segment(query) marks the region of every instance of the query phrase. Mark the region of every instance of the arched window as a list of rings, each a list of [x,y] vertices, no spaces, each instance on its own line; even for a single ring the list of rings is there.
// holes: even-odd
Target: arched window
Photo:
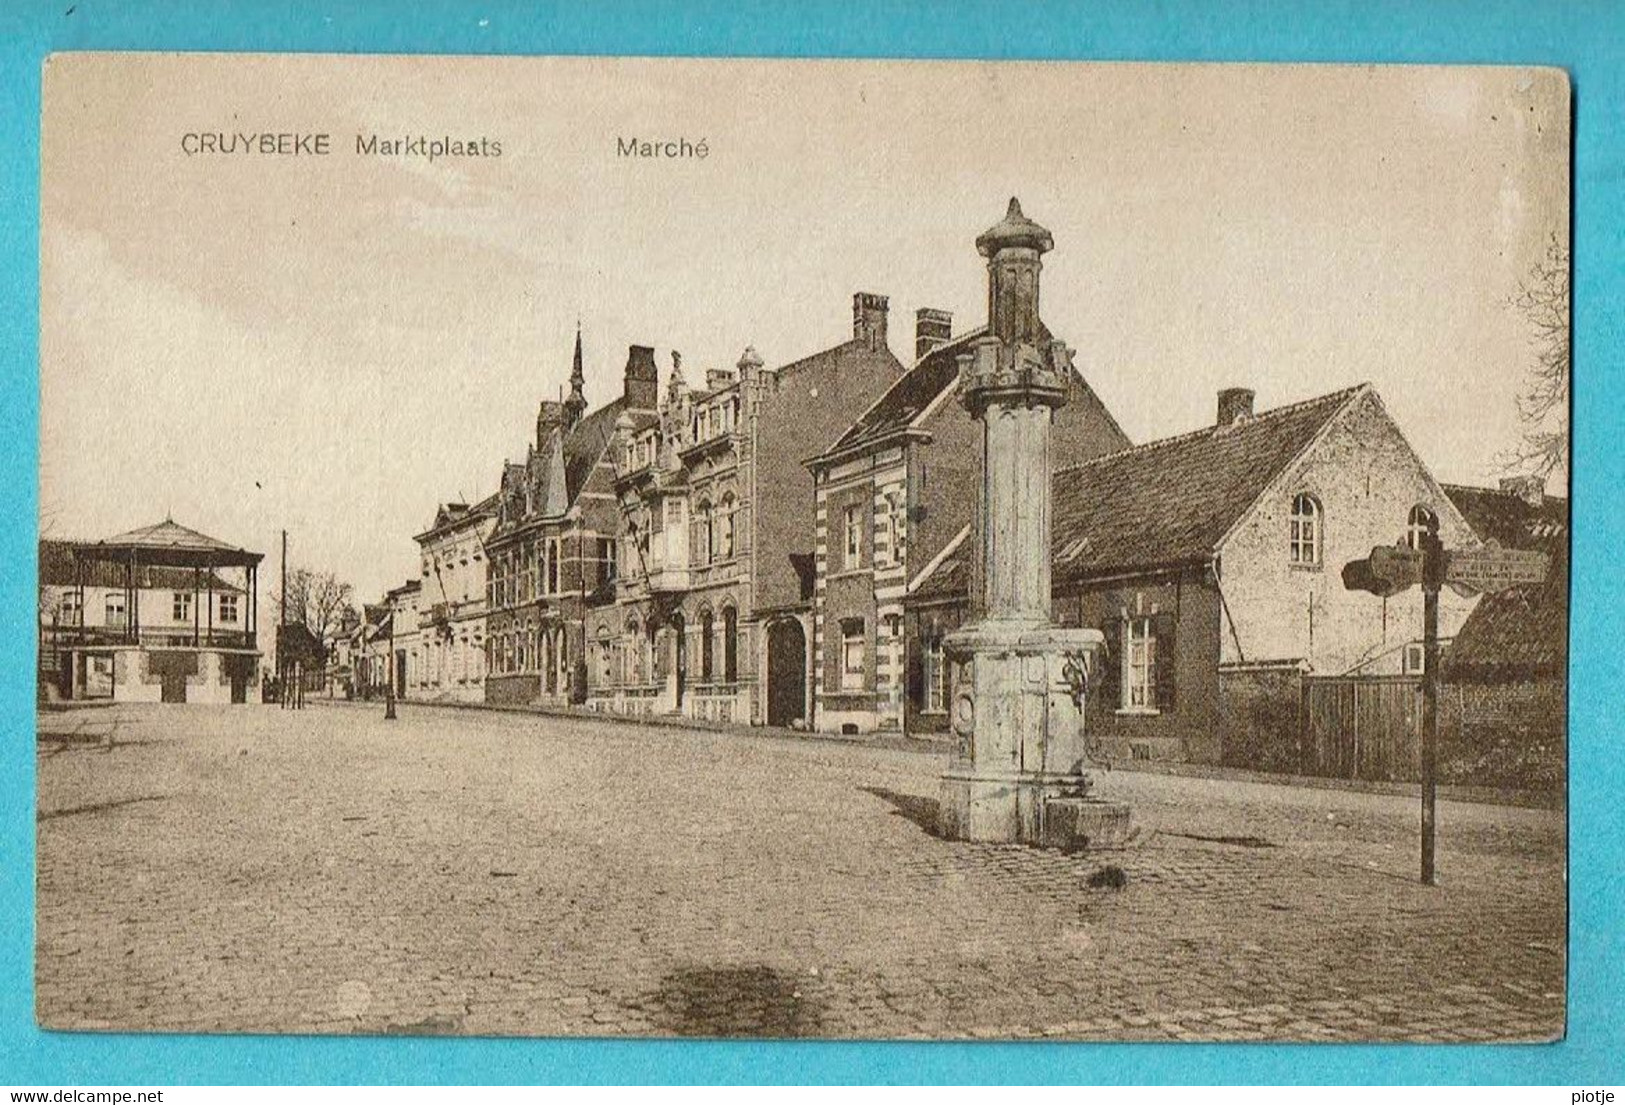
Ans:
[[[719,558],[725,560],[734,558],[735,552],[735,539],[736,501],[732,492],[724,493],[721,502],[719,553]]]
[[[1420,549],[1422,536],[1438,526],[1437,517],[1427,506],[1418,504],[1411,508],[1407,517],[1406,544],[1410,549]]]
[[[1310,493],[1299,493],[1293,498],[1289,532],[1290,561],[1294,564],[1317,565],[1322,561],[1323,513],[1319,501]]]
[[[729,606],[724,609],[723,645],[724,649],[724,681],[730,684],[738,682],[738,618],[736,608]]]
[[[708,683],[712,681],[714,668],[713,658],[714,646],[714,619],[712,613],[708,608],[701,612],[700,622],[701,642],[701,682]]]
[[[612,647],[609,630],[607,626],[600,625],[597,632],[597,650],[598,654],[597,679],[599,688],[607,688],[613,681],[613,670]]]
[[[694,530],[695,544],[694,554],[698,564],[707,565],[713,561],[714,555],[712,506],[710,502],[702,499],[697,508]]]

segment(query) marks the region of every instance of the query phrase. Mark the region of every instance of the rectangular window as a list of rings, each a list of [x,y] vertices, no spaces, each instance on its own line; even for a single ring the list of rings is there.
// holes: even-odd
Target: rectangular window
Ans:
[[[238,620],[238,596],[231,594],[221,594],[218,601],[219,619],[222,623],[235,624]]]
[[[1426,668],[1426,655],[1425,646],[1419,642],[1413,642],[1405,645],[1402,658],[1402,670],[1404,674],[1413,675],[1419,675],[1424,673]]]
[[[1156,641],[1153,618],[1148,615],[1128,618],[1124,624],[1123,673],[1123,709],[1136,711],[1152,711],[1156,709]]]
[[[172,620],[176,622],[190,622],[192,618],[192,595],[188,592],[174,592],[172,604]]]
[[[560,542],[556,539],[549,539],[547,546],[547,593],[556,594],[560,588],[559,584],[560,578],[559,566],[560,552]]]
[[[862,555],[862,511],[860,506],[848,506],[844,513],[845,537],[845,553],[843,565],[846,570],[853,570],[861,567]]]
[[[617,562],[616,541],[612,538],[598,538],[599,580],[606,583],[613,581],[617,574]]]
[[[862,619],[853,619],[842,622],[841,670],[841,686],[843,690],[860,690],[864,687],[865,664],[865,648],[864,625]]]
[[[105,624],[109,626],[124,626],[126,618],[126,604],[124,594],[109,594],[105,601]]]
[[[941,637],[926,639],[923,657],[923,678],[925,694],[924,711],[930,713],[945,713],[947,672]]]

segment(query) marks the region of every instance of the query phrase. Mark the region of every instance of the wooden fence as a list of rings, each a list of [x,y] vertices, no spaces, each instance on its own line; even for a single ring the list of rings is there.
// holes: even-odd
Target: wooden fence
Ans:
[[[1304,678],[1303,691],[1302,773],[1342,779],[1415,781],[1420,775],[1420,733],[1422,698],[1419,676],[1337,676]]]

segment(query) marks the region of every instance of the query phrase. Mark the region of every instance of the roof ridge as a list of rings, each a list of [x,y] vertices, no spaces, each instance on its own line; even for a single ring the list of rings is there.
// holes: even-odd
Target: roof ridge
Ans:
[[[1074,471],[1096,464],[1137,453],[1149,452],[1212,434],[1223,427],[1209,425],[1180,434],[1145,442],[1054,469],[1053,475]],[[1357,393],[1370,389],[1372,385],[1368,381],[1362,383],[1267,410],[1248,419],[1249,425],[1296,411],[1308,406],[1336,399],[1345,401]]]
[[[814,460],[828,456],[842,449],[842,445],[853,432],[899,388],[905,386],[906,382],[931,359],[947,348],[976,337],[986,332],[988,328],[985,324],[956,336],[951,336],[949,340],[919,356],[899,375],[856,417],[850,420],[831,443],[812,459]],[[923,413],[923,408],[910,416],[909,426]],[[949,382],[957,383],[957,375]]]
[[[862,339],[854,336],[829,347],[806,355],[769,370],[781,378],[784,373],[793,369],[798,369],[809,362],[836,352],[850,346],[862,343]]]

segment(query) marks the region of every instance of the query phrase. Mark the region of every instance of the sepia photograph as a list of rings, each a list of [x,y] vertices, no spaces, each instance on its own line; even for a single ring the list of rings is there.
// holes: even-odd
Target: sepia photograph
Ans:
[[[41,130],[38,592],[34,1012],[42,1029],[71,1032],[993,1040],[1538,1043],[1565,1037],[1567,981],[1571,83],[1561,69],[1534,67],[63,52],[46,59]]]

